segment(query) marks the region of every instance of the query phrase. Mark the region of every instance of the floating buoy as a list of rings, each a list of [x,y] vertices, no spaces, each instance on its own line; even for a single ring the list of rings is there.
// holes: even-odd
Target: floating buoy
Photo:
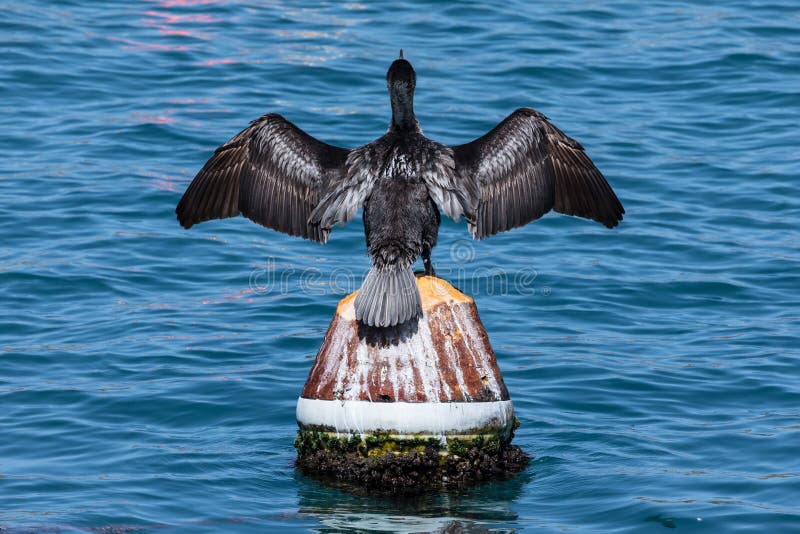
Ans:
[[[421,276],[417,278],[424,316],[407,324],[386,328],[366,327],[356,321],[353,303],[356,292],[340,301],[297,404],[298,437],[295,443],[298,453],[297,466],[304,473],[324,479],[390,493],[416,492],[423,488],[459,487],[512,476],[526,466],[530,458],[510,441],[518,424],[509,395],[473,299],[437,277]]]

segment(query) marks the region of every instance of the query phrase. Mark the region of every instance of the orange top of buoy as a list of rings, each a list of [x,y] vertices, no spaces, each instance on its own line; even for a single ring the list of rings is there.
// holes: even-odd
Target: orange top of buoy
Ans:
[[[432,276],[418,276],[416,280],[419,289],[422,302],[422,307],[424,311],[428,311],[438,305],[445,303],[472,303],[473,299],[457,289],[448,282],[442,279]],[[353,303],[359,291],[356,291],[347,296],[340,301],[337,307],[336,313],[343,318],[349,320],[355,320],[355,312]]]

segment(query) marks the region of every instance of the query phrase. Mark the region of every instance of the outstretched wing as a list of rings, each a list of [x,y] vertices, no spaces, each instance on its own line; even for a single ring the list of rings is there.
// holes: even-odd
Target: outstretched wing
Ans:
[[[197,223],[213,219],[232,217],[241,214],[262,225],[288,234],[325,243],[331,228],[308,222],[310,215],[329,188],[344,177],[348,150],[323,143],[308,134],[278,114],[266,114],[253,122],[245,129],[219,148],[199,172],[185,192],[176,209],[178,220],[187,229]]]
[[[583,147],[551,124],[545,116],[532,109],[520,107],[486,135],[466,144],[453,147],[456,171],[465,188],[474,190],[474,221],[468,226],[474,237],[479,239],[520,226],[539,218],[552,209],[562,213],[592,219],[612,229],[622,218],[624,209],[611,187],[584,151]]]

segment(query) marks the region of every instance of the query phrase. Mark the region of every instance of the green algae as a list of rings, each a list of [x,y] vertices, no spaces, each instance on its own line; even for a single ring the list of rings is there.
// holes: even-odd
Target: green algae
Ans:
[[[298,469],[305,474],[335,485],[342,484],[354,491],[397,495],[424,490],[434,490],[465,487],[485,482],[510,478],[528,466],[530,457],[518,447],[510,444],[519,422],[515,419],[512,425],[506,428],[487,427],[473,430],[470,434],[441,437],[428,435],[398,435],[383,430],[361,435],[338,434],[325,428],[304,428],[300,430],[294,444],[298,454],[295,464]]]
[[[452,435],[441,437],[427,434],[407,435],[398,435],[381,429],[362,435],[338,434],[331,427],[307,426],[299,430],[294,445],[300,454],[307,454],[313,451],[323,450],[341,453],[355,453],[365,457],[380,456],[388,453],[397,454],[421,453],[429,449],[443,455],[465,456],[470,449],[477,449],[492,454],[496,454],[510,443],[520,423],[515,417],[511,426],[499,429],[491,425],[472,430],[467,434]]]
[[[512,478],[529,464],[530,457],[518,447],[487,436],[475,436],[468,439],[448,439],[446,444],[428,437],[418,438],[373,437],[369,444],[359,436],[351,437],[339,437],[308,431],[300,432],[295,443],[298,453],[295,464],[299,471],[324,483],[357,493],[397,496],[418,494],[422,492],[464,488],[487,482]]]

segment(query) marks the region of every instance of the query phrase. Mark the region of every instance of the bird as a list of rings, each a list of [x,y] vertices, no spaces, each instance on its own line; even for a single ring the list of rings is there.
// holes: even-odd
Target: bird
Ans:
[[[316,139],[279,114],[267,112],[216,150],[187,188],[175,209],[179,223],[187,229],[200,222],[242,215],[267,228],[325,244],[333,227],[347,223],[363,208],[363,225],[371,266],[354,300],[356,320],[367,327],[392,327],[419,320],[424,312],[412,265],[421,257],[426,275],[435,276],[430,254],[437,242],[441,213],[457,221],[463,216],[474,239],[483,239],[524,225],[552,211],[597,221],[609,228],[616,227],[626,213],[619,199],[579,142],[566,135],[537,110],[525,107],[515,110],[485,135],[462,145],[445,145],[424,136],[413,108],[416,71],[400,49],[399,58],[391,62],[386,78],[392,116],[385,134],[371,142],[353,149],[341,148]]]

